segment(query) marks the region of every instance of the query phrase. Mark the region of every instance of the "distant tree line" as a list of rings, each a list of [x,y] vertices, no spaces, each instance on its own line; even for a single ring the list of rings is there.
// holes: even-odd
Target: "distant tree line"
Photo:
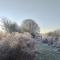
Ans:
[[[22,23],[20,27],[16,22],[10,22],[12,21],[6,18],[2,18],[3,26],[6,32],[11,32],[9,33],[16,32],[20,32],[18,33],[24,32],[28,32],[34,36],[35,36],[36,31],[37,32],[40,32],[40,28],[36,22],[34,20],[30,19],[25,19]]]

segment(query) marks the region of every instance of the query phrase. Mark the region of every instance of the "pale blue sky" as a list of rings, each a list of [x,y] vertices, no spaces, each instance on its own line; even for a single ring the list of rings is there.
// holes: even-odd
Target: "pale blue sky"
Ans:
[[[39,25],[41,29],[41,32],[45,32],[52,31],[56,29],[60,29],[60,0],[0,0],[0,17],[6,17],[11,19],[12,20],[17,22],[21,24],[21,23],[24,19],[28,19],[29,18],[35,20]]]

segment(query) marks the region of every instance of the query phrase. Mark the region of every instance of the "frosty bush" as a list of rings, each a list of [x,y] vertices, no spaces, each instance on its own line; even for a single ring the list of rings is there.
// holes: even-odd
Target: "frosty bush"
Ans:
[[[33,39],[29,36],[30,37],[26,37],[29,35],[25,33],[22,33],[21,34],[16,32],[17,33],[12,33],[8,35],[7,33],[7,36],[2,39],[1,38],[0,45],[0,60],[35,60],[35,48],[34,45],[35,47],[34,43],[35,44]],[[25,34],[27,35],[25,36],[24,34]]]

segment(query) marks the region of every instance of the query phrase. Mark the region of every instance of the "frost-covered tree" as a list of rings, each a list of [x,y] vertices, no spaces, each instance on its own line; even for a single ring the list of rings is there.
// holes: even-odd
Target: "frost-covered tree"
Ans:
[[[21,26],[23,33],[25,31],[31,33],[41,32],[40,31],[40,29],[38,25],[34,20],[30,19],[25,19],[27,20],[24,20]]]
[[[20,28],[15,22],[11,22],[10,20],[6,18],[2,18],[3,23],[4,27],[4,29],[8,32],[20,32]]]

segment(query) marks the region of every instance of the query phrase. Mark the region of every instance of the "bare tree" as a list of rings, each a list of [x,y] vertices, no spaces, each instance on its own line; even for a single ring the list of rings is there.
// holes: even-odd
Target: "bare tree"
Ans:
[[[20,32],[20,28],[14,21],[14,23],[10,21],[10,20],[6,18],[2,18],[2,19],[4,26],[5,30],[8,32]]]

